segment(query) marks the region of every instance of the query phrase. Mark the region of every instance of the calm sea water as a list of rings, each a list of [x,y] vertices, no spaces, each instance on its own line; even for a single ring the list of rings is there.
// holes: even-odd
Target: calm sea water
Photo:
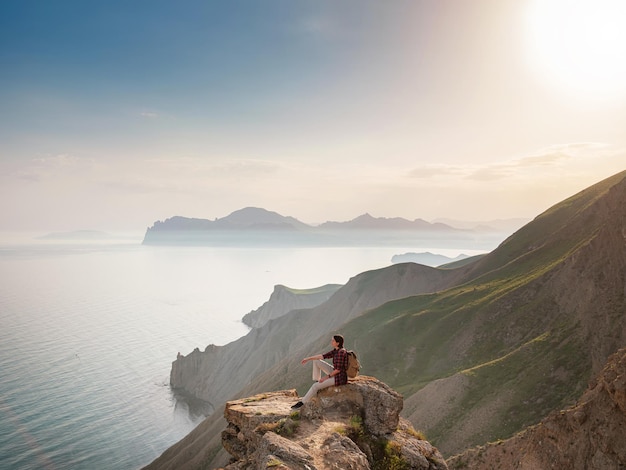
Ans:
[[[169,386],[169,370],[178,352],[185,354],[209,344],[225,344],[248,333],[240,318],[266,301],[277,283],[296,288],[316,287],[328,283],[344,283],[360,272],[389,265],[392,255],[409,251],[428,250],[450,256],[477,253],[468,249],[398,248],[252,248],[152,247],[141,246],[140,239],[98,243],[47,243],[24,239],[17,242],[0,237],[0,469],[135,469],[147,464],[194,428],[204,416],[173,396]]]

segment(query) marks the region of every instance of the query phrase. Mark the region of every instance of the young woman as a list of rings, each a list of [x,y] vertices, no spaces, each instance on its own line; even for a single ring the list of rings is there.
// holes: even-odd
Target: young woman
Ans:
[[[348,356],[347,351],[343,348],[344,340],[343,336],[339,335],[334,335],[331,339],[332,350],[324,354],[304,358],[301,362],[303,365],[310,361],[313,361],[313,371],[312,378],[316,381],[310,388],[306,395],[291,408],[298,409],[313,398],[319,390],[333,386],[347,385],[348,381],[347,371],[348,365]],[[332,366],[323,360],[332,358]],[[322,372],[328,375],[323,377]]]

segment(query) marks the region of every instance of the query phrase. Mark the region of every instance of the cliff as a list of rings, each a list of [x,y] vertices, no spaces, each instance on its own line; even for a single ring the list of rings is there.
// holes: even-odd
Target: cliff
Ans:
[[[283,360],[292,360],[293,383],[300,384],[308,381],[298,365],[301,358],[327,350],[329,333],[364,311],[381,305],[388,301],[420,293],[435,291],[449,282],[451,272],[414,264],[401,264],[385,269],[366,272],[352,278],[326,302],[315,308],[291,311],[289,315],[268,322],[261,327],[252,330],[245,336],[224,346],[209,345],[203,352],[197,349],[188,355],[179,357],[171,364],[170,383],[173,388],[217,407],[240,393],[255,393],[261,390],[291,387],[285,374],[281,374],[281,383],[277,384],[273,375],[266,382],[256,384],[254,390],[243,390],[256,378]],[[350,347],[356,348],[360,345],[353,340]]]
[[[612,355],[599,376],[592,381],[586,391],[574,406],[562,411],[553,412],[538,424],[527,429],[510,439],[493,443],[469,450],[448,460],[451,469],[486,470],[508,469],[531,470],[565,469],[576,470],[609,470],[626,468],[626,347]]]
[[[295,290],[282,285],[276,285],[268,301],[264,303],[261,307],[246,314],[242,319],[245,324],[253,328],[258,328],[262,326],[270,320],[278,318],[294,310],[313,308],[327,301],[341,286],[336,284],[329,284],[316,288]]]
[[[383,383],[371,377],[360,377],[347,385],[323,390],[299,411],[293,412],[290,407],[299,399],[295,390],[267,393],[226,403],[224,415],[229,425],[222,434],[223,447],[233,456],[233,462],[226,466],[225,470],[264,469],[269,467],[299,470],[351,469],[358,470],[374,468],[381,469],[396,468],[434,470],[442,470],[448,468],[440,453],[411,428],[409,423],[398,416],[402,406],[402,397]]]
[[[208,352],[202,361],[198,350],[198,369],[194,372],[194,358],[184,358],[174,364],[184,384],[224,401],[265,391],[297,387],[302,394],[310,384],[310,375],[298,364],[301,358],[327,350],[329,335],[338,330],[346,336],[346,346],[358,351],[364,368],[361,372],[378,377],[405,396],[402,416],[421,428],[444,455],[455,455],[470,447],[511,437],[556,411],[569,407],[581,397],[591,377],[599,373],[610,355],[626,344],[626,172],[622,172],[581,192],[549,209],[503,242],[496,250],[468,265],[449,270],[402,264],[356,276],[322,305],[312,309],[295,311],[254,330],[239,343],[217,348],[229,354]],[[190,438],[186,445],[201,445]]]

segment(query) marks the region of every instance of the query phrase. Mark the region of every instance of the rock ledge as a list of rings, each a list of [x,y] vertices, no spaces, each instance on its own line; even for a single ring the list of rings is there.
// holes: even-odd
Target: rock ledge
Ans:
[[[226,403],[224,415],[229,425],[222,433],[222,445],[233,457],[226,470],[251,470],[271,468],[279,469],[310,470],[338,469],[345,470],[388,468],[390,463],[403,464],[405,469],[436,470],[447,469],[446,463],[438,450],[422,438],[412,428],[409,422],[399,417],[403,404],[402,396],[383,383],[372,377],[360,376],[345,386],[328,388],[320,392],[316,398],[295,412],[290,407],[299,400],[296,390],[286,390],[262,394]]]

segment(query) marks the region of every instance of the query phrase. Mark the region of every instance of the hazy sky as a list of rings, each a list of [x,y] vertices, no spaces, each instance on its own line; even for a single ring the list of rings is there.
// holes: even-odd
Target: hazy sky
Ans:
[[[626,2],[620,0],[256,0],[123,1],[45,0],[3,0],[0,4],[0,229],[35,230],[142,230],[156,221],[176,215],[213,219],[247,206],[263,207],[311,224],[328,220],[348,220],[366,212],[378,217],[486,219],[533,216],[578,191],[626,168]]]

